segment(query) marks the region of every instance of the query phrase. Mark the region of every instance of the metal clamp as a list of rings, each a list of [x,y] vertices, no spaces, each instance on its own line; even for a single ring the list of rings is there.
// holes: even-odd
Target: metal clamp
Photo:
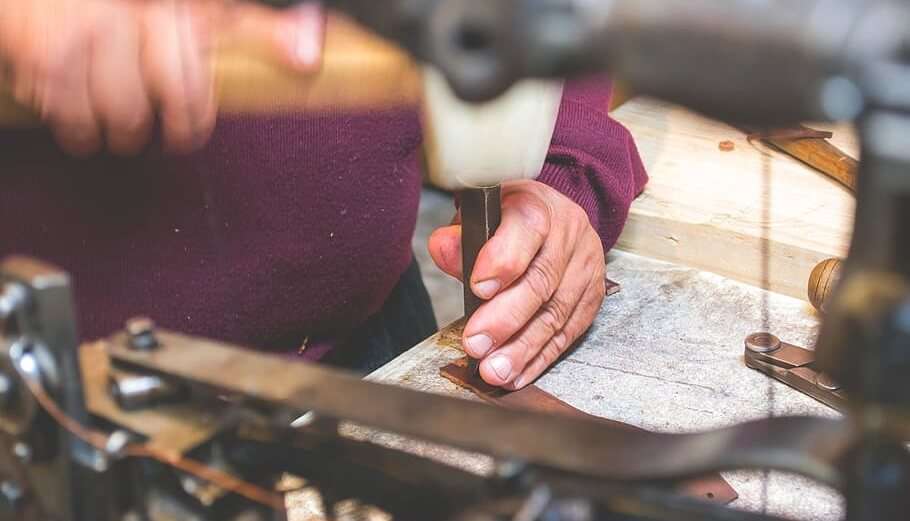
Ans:
[[[763,373],[803,393],[840,412],[846,412],[847,396],[837,382],[816,367],[814,351],[781,341],[773,334],[762,332],[749,335],[745,340],[745,362],[746,366]]]

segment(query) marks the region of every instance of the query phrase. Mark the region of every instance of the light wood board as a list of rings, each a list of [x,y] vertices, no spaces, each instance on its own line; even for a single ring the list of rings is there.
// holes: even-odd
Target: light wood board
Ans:
[[[773,291],[803,299],[807,298],[807,284],[812,268],[824,258],[846,255],[852,230],[854,197],[848,190],[794,159],[747,140],[744,133],[728,125],[698,115],[679,107],[647,99],[634,99],[616,110],[612,115],[631,130],[650,177],[645,193],[634,202],[624,231],[617,244],[620,249],[705,270],[758,286],[762,283],[762,257],[765,250],[769,255],[769,287]],[[834,130],[833,143],[854,157],[858,157],[859,147],[852,128],[845,126],[810,125],[817,128]],[[719,151],[718,143],[725,140],[733,141],[735,149],[729,152]],[[769,213],[766,218],[762,208],[767,195]],[[764,183],[766,167],[770,184]],[[764,247],[762,237],[766,232],[768,240]]]

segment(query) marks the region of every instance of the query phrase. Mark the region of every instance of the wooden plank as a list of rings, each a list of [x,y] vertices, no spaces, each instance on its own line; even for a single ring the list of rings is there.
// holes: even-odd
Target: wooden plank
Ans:
[[[765,248],[770,255],[769,286],[773,291],[803,299],[807,298],[807,281],[814,266],[825,258],[846,255],[852,228],[854,198],[848,190],[796,160],[756,143],[749,143],[744,133],[726,124],[705,118],[679,107],[647,99],[634,99],[616,110],[613,115],[632,132],[650,177],[645,193],[634,202],[626,227],[617,245],[620,249],[709,271],[753,285],[761,285],[762,257]],[[832,143],[857,158],[859,149],[853,130],[845,126],[834,127],[812,124],[813,128],[834,130]],[[768,219],[762,214],[765,191],[763,170],[768,167],[770,181]],[[718,148],[719,141],[733,141],[735,149],[726,153]]]

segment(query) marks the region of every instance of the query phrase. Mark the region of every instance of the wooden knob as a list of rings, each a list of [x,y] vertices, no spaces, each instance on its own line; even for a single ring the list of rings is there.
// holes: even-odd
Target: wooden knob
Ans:
[[[834,258],[830,258],[821,262],[812,270],[808,284],[808,297],[810,302],[818,311],[822,312],[826,311],[829,298],[841,275],[842,269],[842,260]]]

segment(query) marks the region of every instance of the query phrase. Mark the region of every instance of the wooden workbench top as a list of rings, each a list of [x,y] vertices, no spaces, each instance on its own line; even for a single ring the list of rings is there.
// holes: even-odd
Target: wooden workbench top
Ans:
[[[783,340],[809,346],[817,331],[817,319],[806,303],[797,299],[772,293],[713,274],[620,252],[609,257],[608,268],[611,277],[622,284],[622,291],[606,300],[592,329],[576,349],[538,381],[539,386],[584,411],[656,431],[687,432],[714,428],[770,415],[812,415],[833,416],[837,414],[813,400],[744,366],[742,359],[744,336],[762,329],[760,308],[765,300],[770,307],[770,329]],[[760,510],[809,521],[833,521],[840,518],[842,506],[839,496],[804,479],[774,474],[768,477],[756,472],[733,472],[724,475],[740,495],[733,507]],[[442,333],[424,341],[369,377],[425,391],[472,397],[437,374],[440,367],[461,356],[458,334],[445,327]],[[400,448],[480,473],[489,472],[491,459],[352,426],[344,426],[345,434]],[[311,519],[300,514],[293,519]]]
[[[633,135],[650,178],[644,194],[633,203],[627,225],[617,245],[620,249],[709,271],[755,285],[759,283],[761,270],[762,238],[767,226],[767,249],[770,254],[770,286],[774,291],[806,300],[806,287],[812,268],[822,259],[845,255],[851,238],[854,207],[854,195],[841,185],[782,153],[748,141],[745,133],[726,124],[700,116],[681,107],[646,99],[634,99],[615,111],[612,115],[627,127]],[[853,129],[848,126],[829,127],[812,125],[835,132],[831,142],[853,157],[858,157],[859,148]],[[734,147],[731,151],[719,150],[720,141],[731,141]],[[768,215],[763,212],[765,199],[768,203]],[[765,185],[765,171],[771,184]]]

